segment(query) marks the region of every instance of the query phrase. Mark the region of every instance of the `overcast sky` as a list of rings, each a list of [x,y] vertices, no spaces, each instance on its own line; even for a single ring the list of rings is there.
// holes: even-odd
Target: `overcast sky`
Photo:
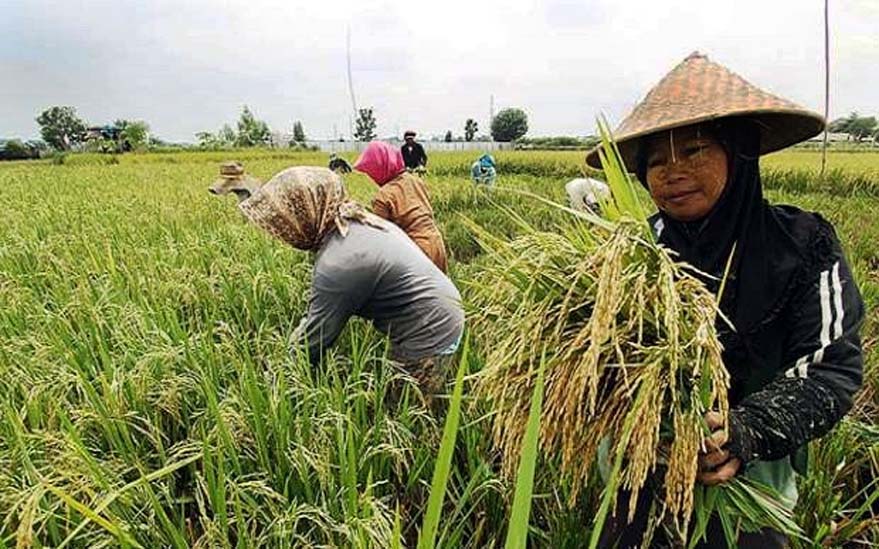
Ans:
[[[301,120],[309,137],[322,138],[348,132],[352,110],[346,78],[346,30],[350,25],[353,80],[358,107],[374,106],[380,137],[411,128],[423,135],[463,132],[464,119],[473,116],[486,131],[492,93],[496,109],[521,106],[529,115],[530,135],[585,135],[593,132],[595,116],[604,111],[614,124],[668,71],[693,50],[700,50],[757,85],[815,110],[823,110],[823,0],[447,0],[428,2],[417,0],[232,0],[228,1],[128,0],[94,1],[0,0],[0,137],[37,137],[36,114],[50,105],[73,105],[89,123],[102,124],[117,118],[146,119],[155,135],[171,141],[194,141],[194,132],[218,129],[224,122],[233,123],[245,103],[275,130],[290,131],[294,120]],[[831,0],[831,118],[853,111],[879,115],[879,0]]]

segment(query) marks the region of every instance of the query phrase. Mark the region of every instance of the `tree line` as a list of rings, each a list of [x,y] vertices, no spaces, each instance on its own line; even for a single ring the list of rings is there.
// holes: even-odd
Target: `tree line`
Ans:
[[[44,110],[35,119],[40,128],[41,139],[24,141],[19,139],[4,140],[0,145],[0,160],[8,160],[37,158],[50,150],[65,152],[81,147],[97,152],[123,152],[146,149],[150,145],[149,127],[147,123],[141,120],[118,119],[111,123],[100,126],[89,127],[85,121],[79,117],[74,106],[53,106]]]
[[[41,112],[36,118],[40,131],[41,140],[0,140],[0,160],[37,158],[51,150],[62,152],[78,149],[90,151],[116,153],[145,149],[166,144],[149,134],[149,126],[145,121],[120,119],[106,125],[89,127],[72,106],[52,106]],[[278,146],[269,125],[245,105],[235,125],[225,124],[216,132],[203,131],[195,134],[198,147],[211,149],[243,147]],[[526,147],[578,148],[586,143],[578,138],[549,138],[525,139],[528,129],[528,116],[521,108],[504,108],[491,121],[490,130],[491,140],[503,142],[517,141]],[[879,142],[879,121],[876,116],[862,116],[855,111],[847,116],[836,119],[827,124],[830,132],[847,134],[852,141],[859,143],[870,141]],[[374,108],[360,108],[355,121],[354,140],[367,142],[375,139],[377,123]],[[479,126],[475,119],[468,118],[464,121],[462,134],[456,137],[451,128],[445,132],[444,142],[488,139],[479,135]],[[307,138],[302,122],[296,119],[293,124],[288,145],[292,147],[306,147]]]
[[[61,152],[76,150],[110,153],[118,153],[144,149],[165,144],[149,134],[149,126],[145,121],[120,119],[102,126],[89,126],[77,113],[74,106],[52,106],[41,112],[35,119],[40,129],[41,140],[24,141],[15,139],[0,141],[0,159],[16,159],[37,158],[50,150]],[[224,124],[217,132],[203,131],[195,134],[198,147],[211,149],[241,147],[278,146],[273,141],[273,134],[267,122],[258,118],[250,108],[244,105],[235,126]],[[507,108],[500,111],[491,121],[490,133],[492,140],[506,142],[518,140],[525,136],[528,130],[528,117],[521,108]],[[376,138],[377,123],[374,108],[360,108],[355,122],[354,139],[360,141],[370,141]],[[293,123],[289,146],[294,147],[304,147],[307,139],[302,122],[298,120]],[[479,126],[475,119],[467,118],[463,125],[463,141],[472,141],[477,138]],[[462,140],[449,130],[445,134],[445,141]]]
[[[879,141],[879,122],[875,116],[861,116],[856,112],[852,112],[848,116],[831,121],[828,126],[828,130],[831,132],[847,134],[851,139],[859,143],[867,139],[871,139],[874,141]]]
[[[62,152],[74,150],[115,153],[146,149],[169,145],[149,134],[149,126],[145,121],[120,119],[102,126],[90,126],[80,117],[73,106],[53,106],[42,111],[36,118],[40,131],[41,140],[0,140],[0,160],[38,158],[52,150]],[[196,146],[205,149],[287,146],[306,149],[307,136],[301,120],[294,120],[291,131],[278,143],[278,133],[273,133],[267,122],[258,118],[251,108],[244,104],[235,125],[223,124],[217,132],[204,131],[196,133]],[[515,142],[525,148],[539,148],[560,149],[587,148],[594,145],[594,139],[571,137],[525,138],[528,131],[528,116],[521,108],[504,108],[492,118],[489,130],[491,140],[502,142]],[[833,120],[827,125],[830,132],[847,134],[852,142],[879,141],[879,122],[875,116],[863,116],[855,112],[847,116]],[[377,138],[377,122],[374,108],[360,108],[356,116],[353,138],[358,141],[367,142]],[[462,132],[457,135],[449,128],[442,139],[447,142],[460,141],[488,140],[489,136],[481,135],[478,122],[473,118],[466,118],[462,126]]]
[[[199,147],[208,148],[274,146],[271,129],[265,121],[258,119],[248,107],[244,106],[235,128],[226,123],[216,132],[203,131],[195,134]],[[528,121],[526,113],[520,108],[502,109],[492,121],[491,128],[492,139],[496,141],[514,141],[524,136],[528,129]],[[376,139],[377,121],[373,107],[358,108],[353,135],[355,141],[367,142]],[[303,146],[307,139],[301,121],[296,121],[293,125],[292,138],[288,144],[294,147]],[[478,123],[472,118],[467,118],[463,126],[463,140],[472,142],[476,137],[479,130]],[[445,133],[445,141],[455,140],[451,130]]]

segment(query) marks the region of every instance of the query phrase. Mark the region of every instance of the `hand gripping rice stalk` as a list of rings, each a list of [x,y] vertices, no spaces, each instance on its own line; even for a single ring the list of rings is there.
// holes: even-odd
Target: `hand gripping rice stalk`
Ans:
[[[571,502],[585,485],[603,440],[609,441],[612,472],[595,524],[600,528],[621,487],[632,492],[629,521],[638,495],[649,476],[660,468],[664,471],[664,492],[656,521],[666,518],[685,540],[695,501],[698,456],[707,432],[704,416],[709,410],[721,413],[726,424],[729,377],[721,358],[721,347],[715,327],[718,311],[716,300],[687,265],[677,262],[670,251],[655,243],[634,187],[623,171],[605,125],[599,125],[604,135],[608,182],[614,198],[602,207],[608,219],[570,210],[576,221],[557,233],[539,232],[517,216],[522,235],[511,241],[500,239],[470,222],[471,229],[491,256],[473,281],[470,295],[482,346],[489,353],[477,387],[494,412],[493,438],[502,454],[505,472],[512,475],[518,459],[541,355],[545,361],[545,399],[541,418],[540,445],[545,459],[556,462],[572,486]]]

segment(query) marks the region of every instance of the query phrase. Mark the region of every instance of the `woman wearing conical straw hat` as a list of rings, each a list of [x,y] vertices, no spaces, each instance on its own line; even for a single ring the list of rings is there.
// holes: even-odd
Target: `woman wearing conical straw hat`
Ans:
[[[699,480],[706,484],[724,483],[736,475],[746,475],[774,486],[792,507],[797,497],[794,471],[803,472],[805,444],[829,431],[852,406],[854,394],[861,384],[863,360],[859,332],[864,314],[863,302],[832,225],[819,215],[790,206],[770,205],[763,200],[758,157],[810,138],[822,130],[826,121],[819,115],[762,90],[703,55],[694,52],[672,70],[646,96],[613,133],[626,166],[648,190],[659,211],[651,220],[657,239],[702,272],[707,286],[717,293],[729,265],[719,307],[729,322],[718,321],[718,332],[724,347],[724,362],[731,375],[729,425],[714,413],[705,418],[712,432],[700,457]],[[641,543],[650,503],[648,494],[639,504],[632,524],[626,524],[628,504],[624,493],[616,516],[604,527],[603,546],[636,547]],[[781,548],[786,542],[778,532],[765,531],[740,537],[739,547]],[[725,546],[719,520],[711,523],[704,547]],[[586,163],[600,168],[598,150],[589,152]]]
[[[462,337],[464,318],[460,295],[455,286],[397,226],[370,213],[348,197],[341,178],[329,169],[320,167],[293,167],[280,172],[263,185],[238,192],[239,208],[248,220],[294,248],[314,253],[314,266],[307,312],[293,335],[294,354],[301,352],[315,363],[334,343],[351,316],[361,316],[389,338],[391,358],[419,382],[423,393],[428,397],[442,389],[449,365]],[[221,195],[224,188],[215,186],[210,191]]]

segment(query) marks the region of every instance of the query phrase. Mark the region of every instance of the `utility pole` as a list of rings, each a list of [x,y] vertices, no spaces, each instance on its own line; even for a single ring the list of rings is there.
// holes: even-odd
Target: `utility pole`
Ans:
[[[347,29],[346,41],[347,43],[347,71],[349,92],[352,105],[352,109],[354,116],[357,116],[358,112],[353,86],[351,64],[351,40],[350,25]]]
[[[494,96],[492,93],[490,96],[490,114],[488,124],[489,133],[490,133],[492,122],[493,124],[494,114]]]
[[[829,0],[825,0],[824,5],[824,42],[825,64],[825,98],[824,111],[825,123],[822,147],[822,157],[820,174],[820,178],[823,180],[825,174],[827,155],[827,151],[829,124],[829,102],[830,80],[830,69],[829,34],[830,30],[829,25]]]

